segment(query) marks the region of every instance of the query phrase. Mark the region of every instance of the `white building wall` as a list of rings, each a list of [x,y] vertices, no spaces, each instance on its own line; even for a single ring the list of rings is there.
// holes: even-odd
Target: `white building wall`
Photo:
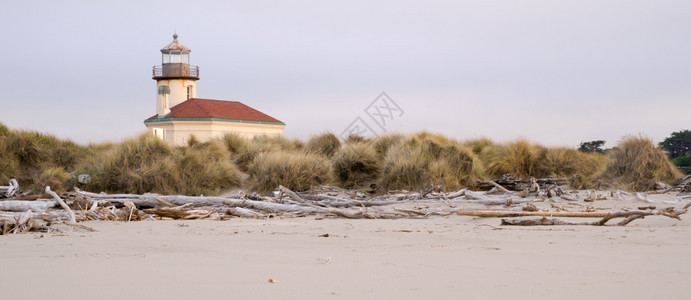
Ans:
[[[158,116],[164,116],[170,112],[170,108],[187,100],[188,98],[188,87],[192,87],[191,92],[192,92],[189,98],[196,98],[196,80],[180,79],[164,79],[162,80],[157,80],[156,85],[157,100],[156,105],[156,109]],[[170,94],[166,95],[159,94],[159,90],[162,85],[168,86],[170,90]]]
[[[264,135],[271,136],[280,136],[285,125],[247,123],[212,121],[172,121],[168,122],[147,123],[147,127],[161,129],[165,132],[164,136],[165,141],[170,145],[179,146],[186,145],[192,134],[198,141],[203,142],[213,139],[219,139],[228,133],[234,133],[247,138]]]

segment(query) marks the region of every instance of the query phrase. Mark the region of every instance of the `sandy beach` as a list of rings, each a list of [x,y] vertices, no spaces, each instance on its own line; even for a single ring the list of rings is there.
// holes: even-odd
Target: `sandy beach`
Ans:
[[[372,299],[395,298],[399,299],[462,298],[517,299],[556,297],[560,299],[607,298],[683,298],[691,291],[691,247],[689,214],[682,216],[682,221],[657,216],[635,221],[626,227],[564,226],[543,226],[533,227],[501,226],[498,218],[454,216],[409,220],[355,220],[312,217],[281,219],[233,219],[226,221],[194,220],[190,221],[88,222],[97,232],[73,231],[62,227],[63,233],[38,233],[0,236],[0,263],[5,274],[0,281],[0,289],[3,299],[82,299],[163,298],[178,299],[194,297],[248,299]],[[608,200],[594,202],[593,207],[615,209],[649,204],[642,202],[627,202]]]

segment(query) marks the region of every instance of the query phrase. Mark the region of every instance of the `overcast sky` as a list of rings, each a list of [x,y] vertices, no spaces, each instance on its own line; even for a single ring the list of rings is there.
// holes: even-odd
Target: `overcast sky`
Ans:
[[[404,111],[385,124],[385,130],[408,133],[423,130],[445,134],[460,140],[485,136],[500,143],[522,137],[545,145],[576,146],[582,141],[604,139],[611,148],[622,136],[642,134],[660,142],[672,132],[691,128],[691,1],[589,1],[585,0],[503,1],[189,1],[26,1],[6,1],[0,11],[0,83],[0,121],[11,128],[37,130],[81,143],[119,141],[145,131],[143,120],[155,114],[156,91],[150,68],[161,61],[160,49],[171,42],[175,30],[181,43],[190,48],[192,64],[199,65],[201,80],[197,82],[197,97],[241,101],[286,123],[285,136],[303,138],[329,130],[339,135],[358,117],[379,133],[383,132],[364,111],[383,90]]]

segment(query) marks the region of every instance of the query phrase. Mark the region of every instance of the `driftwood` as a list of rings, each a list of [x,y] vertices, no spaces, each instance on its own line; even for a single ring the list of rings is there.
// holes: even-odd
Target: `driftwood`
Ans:
[[[515,179],[506,173],[501,179],[493,181],[484,182],[480,182],[478,185],[479,188],[483,190],[488,190],[495,186],[495,184],[499,185],[509,190],[518,191],[522,191],[527,188],[530,190],[535,191],[536,190],[533,184],[532,179],[534,179],[534,183],[541,189],[543,190],[552,185],[556,185],[558,186],[563,185],[567,183],[567,178],[541,178],[537,179],[533,178],[530,180],[525,180]]]
[[[30,209],[25,212],[11,220],[5,219],[0,219],[0,234],[4,235],[7,234],[13,234],[24,233],[34,228],[38,227],[35,222],[32,222],[32,212]]]
[[[76,224],[76,218],[73,211],[69,208],[69,207],[55,192],[51,191],[50,186],[46,186],[45,190],[45,194],[46,193],[50,195],[59,203],[62,208],[66,210],[70,219],[69,221],[72,223]]]
[[[9,186],[0,186],[0,198],[9,198],[13,197],[18,194],[22,192],[17,181],[15,178],[9,180]]]
[[[518,217],[522,216],[603,218],[612,213],[591,211],[575,212],[562,211],[552,212],[540,211],[533,203],[548,201],[554,202],[599,200],[608,197],[588,190],[585,195],[565,193],[560,190],[554,180],[542,181],[543,188],[539,179],[535,179],[532,193],[528,185],[523,199],[520,192],[513,192],[496,182],[492,186],[500,195],[471,191],[465,189],[449,193],[441,192],[439,186],[430,186],[418,192],[398,191],[375,197],[370,197],[366,194],[334,187],[321,186],[306,192],[297,192],[280,185],[271,197],[241,192],[232,197],[218,197],[146,194],[142,195],[130,194],[101,194],[87,192],[76,189],[71,205],[76,211],[71,211],[59,197],[53,193],[53,198],[66,210],[59,217],[46,215],[56,210],[49,210],[38,216],[35,209],[31,216],[72,225],[78,221],[91,220],[134,221],[168,218],[173,219],[224,219],[234,217],[250,218],[293,217],[313,215],[322,218],[336,217],[357,219],[361,218],[382,219],[413,218],[426,218],[432,216],[460,215],[486,217]],[[501,210],[470,210],[466,207],[457,208],[457,204],[468,204],[490,206],[502,206]],[[648,199],[646,194],[625,194],[623,192],[616,195],[632,200],[641,201]],[[445,204],[434,206],[429,204]],[[611,197],[616,198],[613,192]]]
[[[30,210],[37,212],[43,212],[49,209],[54,207],[58,203],[55,201],[33,201],[11,200],[6,200],[4,201],[0,201],[0,210],[3,211],[20,212],[24,212]]]
[[[685,214],[691,205],[691,201],[682,208],[678,210],[672,207],[658,210],[636,210],[608,213],[599,220],[591,222],[569,222],[556,219],[549,219],[544,217],[540,219],[502,219],[501,225],[539,226],[542,225],[580,225],[603,226],[611,225],[606,223],[611,220],[618,218],[624,218],[623,220],[615,224],[617,226],[624,226],[637,219],[641,219],[647,216],[664,216],[680,220],[680,215]]]
[[[532,216],[555,217],[572,217],[591,218],[604,217],[608,215],[608,212],[568,212],[562,211],[556,212],[534,211],[500,211],[486,210],[480,211],[466,210],[461,211],[457,211],[456,214],[460,216],[490,217],[515,217]]]

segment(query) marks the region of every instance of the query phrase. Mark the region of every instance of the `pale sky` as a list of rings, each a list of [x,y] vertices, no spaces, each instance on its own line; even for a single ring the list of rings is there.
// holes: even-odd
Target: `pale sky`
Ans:
[[[424,130],[441,133],[460,140],[485,136],[499,142],[522,138],[547,145],[576,147],[581,141],[605,139],[610,148],[623,136],[643,134],[658,143],[675,131],[691,128],[691,1],[587,1],[555,0],[535,1],[291,1],[26,1],[4,1],[0,14],[0,82],[5,83],[0,96],[0,121],[11,128],[43,131],[84,144],[105,141],[117,142],[147,130],[142,121],[155,114],[156,89],[150,68],[161,61],[160,48],[170,43],[176,30],[182,43],[191,49],[191,63],[200,67],[201,80],[197,82],[197,97],[241,101],[286,123],[285,136],[305,139],[314,134],[329,131],[339,134],[358,117],[374,126],[364,110],[383,90],[404,112],[386,124],[386,130],[406,133]]]

